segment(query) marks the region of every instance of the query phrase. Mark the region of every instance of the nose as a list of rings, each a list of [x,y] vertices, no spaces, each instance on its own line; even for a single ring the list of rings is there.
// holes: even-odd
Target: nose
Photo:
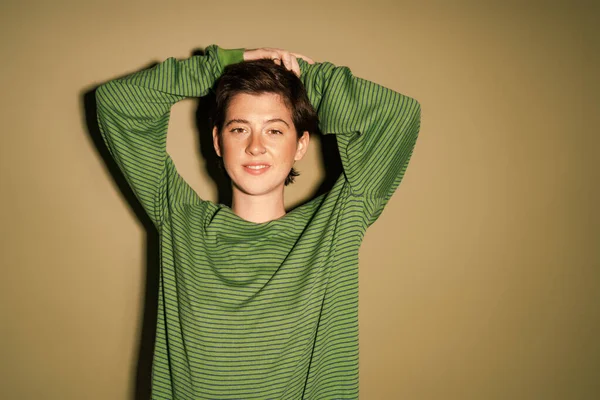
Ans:
[[[258,155],[263,154],[267,151],[263,144],[262,139],[260,132],[253,132],[249,137],[246,149],[246,153],[253,155]]]

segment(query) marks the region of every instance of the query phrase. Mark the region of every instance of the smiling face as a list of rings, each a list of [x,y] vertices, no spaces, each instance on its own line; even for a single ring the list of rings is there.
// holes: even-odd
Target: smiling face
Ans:
[[[240,93],[232,97],[227,108],[222,130],[220,134],[215,126],[213,130],[214,149],[223,160],[225,168],[233,184],[233,190],[250,196],[279,195],[283,196],[284,183],[295,161],[302,159],[307,149],[310,135],[305,131],[299,138],[295,128],[290,111],[278,94],[266,93],[255,95]]]

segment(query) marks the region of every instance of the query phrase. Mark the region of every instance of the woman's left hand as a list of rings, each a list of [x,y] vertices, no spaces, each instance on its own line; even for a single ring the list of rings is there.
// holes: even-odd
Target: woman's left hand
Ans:
[[[299,77],[300,75],[300,69],[297,58],[301,58],[310,64],[314,64],[314,61],[308,57],[297,53],[293,53],[282,49],[274,48],[260,48],[258,49],[251,49],[245,50],[243,55],[244,61],[248,61],[262,59],[271,59],[278,65],[284,64],[285,68],[293,72]]]

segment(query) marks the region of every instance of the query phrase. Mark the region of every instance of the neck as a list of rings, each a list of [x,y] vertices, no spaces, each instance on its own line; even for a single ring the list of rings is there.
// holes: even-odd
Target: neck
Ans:
[[[271,221],[280,218],[286,214],[283,197],[283,190],[280,192],[276,191],[263,195],[250,195],[241,191],[234,186],[232,196],[232,211],[238,216],[248,221],[256,223],[261,223]]]

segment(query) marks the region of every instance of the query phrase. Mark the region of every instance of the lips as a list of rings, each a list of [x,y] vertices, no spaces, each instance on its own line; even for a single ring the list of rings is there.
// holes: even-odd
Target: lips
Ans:
[[[254,175],[259,175],[265,173],[270,167],[271,166],[267,164],[257,163],[250,163],[252,164],[247,164],[243,165],[244,170],[248,173]]]

